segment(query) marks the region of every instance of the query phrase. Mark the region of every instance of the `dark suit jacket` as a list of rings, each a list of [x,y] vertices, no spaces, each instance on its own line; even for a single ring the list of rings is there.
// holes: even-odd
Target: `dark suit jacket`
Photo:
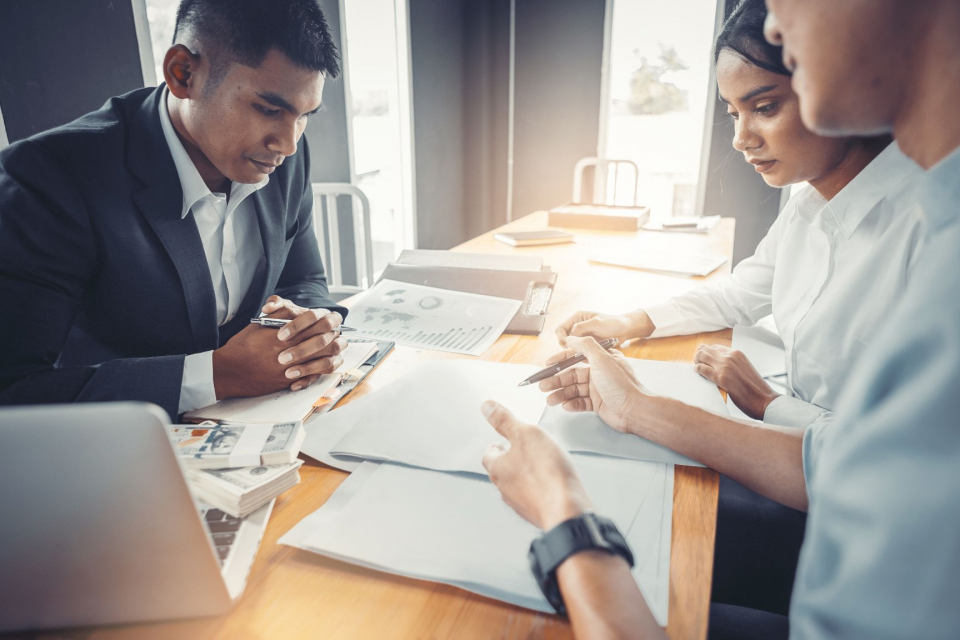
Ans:
[[[330,301],[313,224],[309,153],[306,142],[273,173],[267,186],[253,194],[264,250],[250,289],[233,321],[218,328],[215,296],[201,240],[192,214],[181,220],[183,191],[158,118],[162,89],[145,88],[109,100],[102,108],[71,123],[9,146],[0,155],[0,295],[5,307],[0,316],[0,404],[135,400],[154,402],[173,416],[177,414],[185,355],[215,349],[242,329],[272,293],[304,306],[333,308],[346,316],[347,312]]]

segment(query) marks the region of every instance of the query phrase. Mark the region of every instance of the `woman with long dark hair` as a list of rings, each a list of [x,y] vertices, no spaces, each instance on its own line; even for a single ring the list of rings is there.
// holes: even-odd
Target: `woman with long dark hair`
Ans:
[[[562,343],[568,335],[628,339],[692,334],[754,323],[771,313],[786,349],[787,392],[774,392],[743,354],[722,346],[701,346],[695,358],[698,373],[718,384],[749,417],[773,424],[802,427],[828,419],[852,364],[868,349],[878,330],[903,293],[917,257],[921,220],[917,208],[916,179],[922,172],[887,136],[828,138],[811,133],[801,121],[798,97],[791,87],[791,75],[782,62],[780,48],[765,42],[762,29],[766,11],[763,0],[748,0],[737,6],[725,23],[715,45],[716,74],[719,92],[734,126],[733,145],[771,187],[808,183],[791,197],[753,255],[739,263],[730,276],[668,301],[619,316],[590,312],[576,312],[556,329]]]

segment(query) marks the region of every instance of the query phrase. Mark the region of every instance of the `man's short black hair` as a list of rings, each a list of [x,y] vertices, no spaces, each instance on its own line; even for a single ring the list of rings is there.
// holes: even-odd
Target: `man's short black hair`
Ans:
[[[316,0],[181,0],[177,13],[173,43],[183,42],[182,38],[192,35],[211,58],[211,85],[215,86],[225,75],[230,63],[236,62],[255,68],[261,65],[270,49],[276,49],[300,67],[323,72],[326,77],[335,79],[339,74],[339,56],[324,15]]]

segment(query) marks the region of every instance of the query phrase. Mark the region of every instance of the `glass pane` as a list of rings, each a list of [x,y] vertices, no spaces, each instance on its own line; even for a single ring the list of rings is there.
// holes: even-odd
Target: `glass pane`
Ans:
[[[400,111],[398,90],[400,81],[394,0],[344,0],[346,32],[346,64],[352,108],[353,159],[357,185],[369,198],[371,205],[371,235],[373,243],[374,271],[381,271],[401,250],[403,197]]]
[[[609,63],[610,101],[606,106],[605,158],[633,160],[639,167],[639,204],[650,206],[652,218],[694,214],[706,104],[712,59],[712,43],[716,12],[716,0],[614,0]],[[629,172],[621,170],[622,177],[613,193],[612,174],[607,176],[607,202],[614,196],[617,205],[632,202],[634,184]]]
[[[172,44],[177,9],[181,0],[146,0],[146,13],[148,21],[157,80],[158,84],[163,81],[162,65],[165,54]]]

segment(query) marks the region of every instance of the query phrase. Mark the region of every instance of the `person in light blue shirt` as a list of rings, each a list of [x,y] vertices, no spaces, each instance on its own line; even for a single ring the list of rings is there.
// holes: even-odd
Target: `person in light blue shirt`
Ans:
[[[960,116],[960,1],[936,0],[912,3],[894,0],[766,0],[771,13],[766,30],[770,42],[784,45],[784,61],[791,70],[805,125],[822,135],[871,135],[892,131],[903,151],[929,171],[923,178],[924,250],[907,292],[869,353],[862,358],[842,392],[834,419],[806,429],[802,437],[775,429],[717,423],[705,413],[645,392],[618,356],[602,351],[593,339],[574,340],[573,348],[583,350],[590,364],[546,383],[570,410],[594,410],[612,427],[645,436],[719,468],[744,469],[743,476],[760,492],[810,511],[788,622],[790,638],[960,638]],[[481,407],[491,424],[510,441],[510,448],[492,447],[483,460],[492,480],[520,515],[547,530],[592,508],[567,456],[544,431],[520,423],[495,402]],[[623,559],[599,550],[573,554],[557,567],[556,578],[577,637],[662,637]],[[738,637],[785,638],[787,621],[746,615]],[[728,444],[718,448],[710,432],[718,428]]]
[[[835,423],[809,428],[803,440],[804,469],[810,497],[808,525],[790,612],[791,638],[960,638],[960,179],[960,38],[960,2],[943,0],[908,3],[897,1],[767,0],[772,14],[766,29],[769,40],[784,44],[784,61],[794,68],[805,124],[820,132],[849,135],[892,130],[905,153],[929,170],[922,180],[921,205],[925,223],[924,250],[906,296],[878,341],[880,346],[863,360],[845,390]]]

